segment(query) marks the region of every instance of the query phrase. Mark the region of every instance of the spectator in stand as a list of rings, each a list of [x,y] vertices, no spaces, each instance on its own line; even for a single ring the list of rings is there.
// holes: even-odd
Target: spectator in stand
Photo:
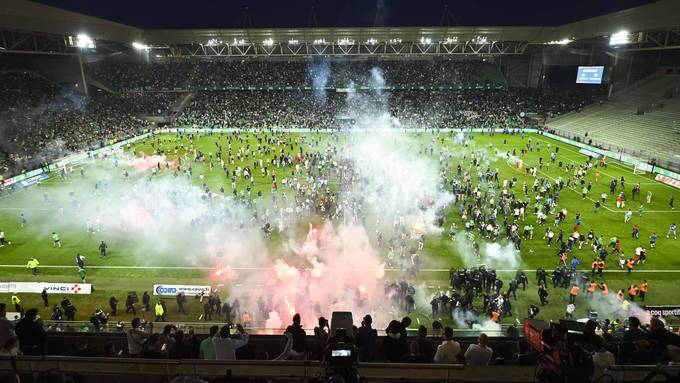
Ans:
[[[82,357],[100,357],[104,356],[104,352],[93,346],[90,346],[89,342],[89,338],[86,336],[80,336],[77,341],[78,344],[77,349],[75,356]]]
[[[376,329],[372,328],[372,317],[366,314],[361,323],[361,326],[358,330],[356,337],[356,343],[358,350],[359,361],[364,362],[371,361],[375,357],[376,345],[378,335]]]
[[[409,352],[401,357],[400,363],[430,363],[426,355],[422,353],[417,342],[411,342],[409,345]]]
[[[327,319],[321,316],[318,320],[318,326],[314,328],[314,335],[316,346],[315,352],[314,359],[321,360],[323,355],[323,351],[327,343],[330,336],[328,331],[329,327],[329,324]]]
[[[202,340],[199,347],[200,350],[199,355],[200,359],[211,360],[215,360],[215,355],[213,346],[212,339],[218,332],[220,328],[216,325],[210,326],[210,328],[208,337]]]
[[[407,331],[412,322],[411,317],[406,316],[401,319],[399,331],[400,335],[399,342],[402,355],[408,352],[408,333]]]
[[[21,351],[26,355],[45,355],[46,335],[42,323],[39,318],[37,309],[30,309],[25,312],[24,317],[17,323],[15,329],[19,342]]]
[[[662,358],[666,357],[667,346],[671,345],[672,346],[680,347],[680,336],[677,335],[666,329],[664,324],[658,317],[652,317],[650,321],[650,337],[656,346],[655,350],[657,357]]]
[[[14,330],[15,326],[13,322],[9,321],[6,317],[7,313],[6,312],[6,303],[0,303],[0,345],[4,344],[11,338],[16,337]]]
[[[224,325],[220,330],[212,339],[216,360],[236,360],[236,350],[246,345],[250,338],[241,325],[237,325],[237,330],[240,334],[239,338],[230,338],[230,325]]]
[[[401,342],[401,329],[403,328],[400,322],[393,320],[388,325],[385,331],[386,334],[382,342],[382,352],[389,362],[398,362],[405,352],[403,346],[404,342]]]
[[[484,333],[480,333],[478,340],[478,344],[471,344],[468,348],[465,353],[465,359],[466,365],[471,366],[487,366],[490,362],[493,354],[493,350],[488,346],[488,336]]]
[[[131,320],[131,328],[127,331],[126,335],[128,347],[128,354],[133,357],[139,356],[143,348],[144,344],[150,336],[150,332],[145,330],[141,328],[142,322],[140,318],[137,317]],[[152,324],[149,324],[149,329],[152,329]]]
[[[160,334],[151,334],[141,348],[141,350],[138,356],[142,358],[155,359],[160,359],[164,358],[163,351],[163,345],[160,339]]]
[[[425,356],[425,361],[429,363],[433,362],[437,349],[437,345],[432,340],[428,339],[427,327],[420,325],[418,329],[418,338],[414,342],[418,344],[418,349],[421,351],[419,352]]]
[[[521,339],[517,341],[517,352],[514,353],[512,357],[512,364],[525,366],[526,365],[536,365],[536,355],[531,346],[525,339]]]
[[[4,342],[0,344],[0,356],[9,356],[11,357],[23,355],[22,351],[18,348],[17,337],[10,337]]]
[[[174,338],[175,342],[174,346],[170,349],[169,354],[170,359],[192,359],[196,358],[196,354],[194,352],[194,347],[189,338],[185,336],[184,331],[180,330],[176,333]]]
[[[292,347],[290,351],[291,359],[300,360],[306,359],[307,346],[306,343],[306,334],[304,330],[301,325],[301,319],[300,315],[296,313],[293,317],[293,323],[286,328],[284,332],[292,334],[293,339],[293,343]]]
[[[462,361],[461,348],[459,342],[453,340],[453,329],[450,327],[446,327],[444,330],[444,338],[442,344],[439,345],[433,359],[435,363],[445,363],[450,364],[459,363]]]
[[[163,327],[163,330],[160,335],[160,339],[162,351],[167,355],[173,348],[175,344],[175,335],[177,331],[177,327],[174,325],[168,324]]]
[[[654,364],[656,355],[652,354],[652,344],[648,333],[642,329],[640,320],[634,316],[630,316],[629,321],[628,330],[624,333],[619,346],[619,359],[621,364]]]

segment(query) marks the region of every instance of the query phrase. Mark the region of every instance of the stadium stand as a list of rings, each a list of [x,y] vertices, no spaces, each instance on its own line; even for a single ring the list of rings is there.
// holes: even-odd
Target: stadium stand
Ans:
[[[325,69],[329,82],[323,91],[285,89],[264,90],[269,87],[310,86],[315,82],[307,77],[308,62],[285,63],[252,61],[230,63],[218,62],[146,64],[116,63],[99,63],[93,66],[91,75],[116,90],[115,94],[103,89],[95,89],[90,96],[85,96],[68,87],[53,83],[31,71],[3,71],[2,96],[5,102],[0,108],[0,119],[6,126],[4,130],[8,142],[2,149],[3,174],[9,176],[64,155],[67,150],[99,147],[105,142],[129,136],[151,124],[145,117],[161,116],[178,125],[193,125],[240,128],[247,124],[260,128],[283,127],[327,128],[333,126],[335,116],[346,112],[347,106],[361,107],[390,100],[389,107],[405,128],[516,128],[522,126],[521,111],[546,116],[560,115],[579,108],[592,101],[592,94],[575,92],[546,93],[525,89],[494,89],[504,87],[503,78],[497,68],[480,61],[429,61],[427,71],[418,71],[423,64],[388,62],[383,72],[386,81],[395,72],[396,90],[375,93],[361,88],[352,99],[344,88],[354,80],[363,85],[380,86],[381,74],[371,84],[368,77],[373,63],[340,63]],[[446,90],[424,90],[420,87],[451,88]],[[259,84],[256,90],[248,89],[254,84]],[[458,89],[459,85],[476,89]],[[224,91],[224,87],[241,87]],[[189,91],[183,88],[206,89]],[[310,115],[307,110],[319,110]]]
[[[277,140],[268,129],[284,128],[317,130],[349,128],[354,118],[366,110],[385,111],[380,115],[390,127],[433,130],[440,129],[481,129],[490,136],[500,132],[510,132],[518,139],[522,129],[532,127],[539,134],[547,130],[560,136],[627,154],[674,169],[680,168],[680,126],[680,74],[659,71],[653,56],[657,49],[677,49],[680,45],[680,35],[676,27],[658,31],[659,26],[675,25],[660,16],[677,15],[677,12],[664,12],[664,8],[646,8],[642,13],[644,23],[629,23],[636,32],[631,32],[627,46],[633,53],[621,53],[621,61],[630,60],[627,71],[616,69],[620,54],[609,43],[610,29],[619,28],[618,20],[629,21],[631,12],[624,12],[611,19],[618,21],[605,24],[590,20],[559,27],[465,28],[407,28],[400,30],[373,28],[364,33],[382,33],[380,45],[384,55],[367,53],[375,43],[369,43],[364,34],[360,36],[366,44],[342,43],[334,29],[314,29],[314,33],[329,33],[330,47],[337,49],[332,55],[316,54],[290,54],[292,46],[298,46],[296,31],[278,30],[276,49],[271,37],[262,35],[262,30],[253,30],[248,36],[250,42],[236,41],[242,31],[204,31],[186,39],[180,31],[155,31],[142,29],[77,15],[57,26],[36,26],[33,20],[26,28],[21,23],[22,18],[11,12],[0,12],[0,21],[19,19],[10,32],[1,27],[3,45],[0,51],[0,175],[10,177],[37,168],[47,174],[48,164],[73,153],[82,154],[82,158],[95,158],[93,150],[146,132],[154,153],[166,153],[160,136],[154,148],[155,127],[233,128],[235,137],[240,135],[239,129],[259,130],[271,144]],[[491,328],[502,328],[488,337],[475,328],[475,336],[468,336],[468,329],[456,331],[447,326],[441,338],[441,322],[436,328],[425,320],[416,333],[415,323],[393,320],[386,329],[375,330],[369,325],[360,329],[351,325],[331,336],[319,319],[319,327],[303,331],[298,317],[285,331],[278,327],[262,328],[262,335],[253,331],[250,335],[239,325],[228,323],[213,337],[207,334],[214,318],[208,318],[215,302],[212,292],[203,307],[205,314],[204,328],[197,329],[185,324],[166,322],[164,301],[159,300],[154,311],[157,322],[132,329],[115,312],[107,326],[109,316],[99,307],[87,322],[73,322],[74,306],[68,305],[72,321],[63,321],[60,310],[55,306],[58,316],[51,321],[41,321],[37,309],[24,310],[8,286],[4,294],[13,294],[11,300],[17,312],[16,321],[0,317],[0,383],[11,382],[85,382],[111,383],[116,382],[219,382],[248,381],[285,382],[346,381],[330,378],[330,371],[350,371],[354,382],[357,374],[370,382],[453,382],[606,381],[637,382],[656,374],[675,379],[680,371],[680,335],[669,324],[655,317],[642,324],[632,311],[626,311],[619,319],[597,318],[597,312],[588,311],[588,317],[577,321],[543,321],[525,320],[523,330],[516,327],[524,313],[510,313],[510,289],[515,292],[518,282],[513,279],[505,299],[501,299],[503,282],[493,270],[494,300],[489,301],[489,281],[484,308],[486,318],[494,321]],[[479,300],[480,286],[475,287],[472,281],[482,267],[474,269],[452,269],[448,278],[457,299],[450,299],[445,295],[434,295],[432,312],[441,308],[451,314],[451,321],[459,311],[477,317],[472,294]],[[573,85],[573,78],[566,86],[549,84],[545,75],[550,65],[567,67],[566,73],[580,65],[606,65],[605,74],[613,76],[594,90]],[[493,206],[496,193],[500,191],[498,173],[487,167],[485,180],[481,171],[476,175],[485,193],[478,187],[472,194],[473,176],[465,172],[465,184],[451,182],[453,193],[469,200],[476,193],[477,207],[486,202],[490,190],[495,227],[498,209]],[[15,60],[4,60],[9,55],[21,55],[27,52],[34,56],[45,54],[70,56],[72,67],[79,75],[50,76],[49,71],[37,64],[17,67]],[[500,201],[512,200],[515,207],[509,210],[503,204],[504,225],[519,254],[521,240],[514,222],[512,230],[507,220],[514,210],[517,223],[521,205],[522,219],[530,204],[515,199],[518,188],[506,197],[505,183]],[[553,282],[562,278],[565,291],[569,284],[576,281],[576,265],[569,272],[563,258],[564,267],[556,267],[552,275]],[[412,299],[416,292],[393,296],[386,293],[386,300],[392,299],[392,316],[406,310],[406,296]],[[79,41],[83,35],[72,35],[69,25],[89,26],[94,37],[91,48]],[[521,178],[522,161],[514,161],[516,152],[507,151],[508,167]],[[492,229],[486,229],[483,215],[478,208],[475,219],[481,223],[480,228],[492,242],[497,242],[498,230],[491,238]],[[205,49],[223,44],[215,36],[229,41],[221,52],[233,52],[220,57],[222,53],[209,57]],[[25,269],[22,263],[17,268],[33,279],[37,274],[36,260],[31,258]],[[331,162],[329,149],[327,158],[305,153],[320,169]],[[190,225],[200,231],[205,227],[223,225],[223,221],[192,221]],[[562,176],[554,185],[554,201],[549,197],[548,209],[557,205]],[[523,154],[541,147],[530,139],[518,149]],[[574,180],[580,177],[584,188],[585,168],[593,163],[585,161],[574,174]],[[204,161],[205,155],[194,147],[194,137],[190,134],[189,139],[196,160]],[[61,20],[57,8],[45,10],[46,19]],[[654,52],[633,64],[636,49]],[[52,241],[46,240],[46,246],[61,247],[58,234],[52,232]],[[311,207],[319,196],[314,188],[304,203]],[[541,194],[550,193],[550,182],[542,176]],[[21,41],[23,30],[40,29],[38,37],[29,35]],[[561,225],[567,210],[556,212],[555,227]],[[440,155],[441,176],[446,173],[449,163],[443,164],[444,156]],[[569,311],[576,299],[574,294],[565,316],[571,319],[574,308]],[[388,55],[388,45],[394,52],[407,46],[403,54]],[[78,262],[81,281],[85,282],[85,268]],[[267,178],[272,177],[272,191],[276,191],[276,175],[267,174]],[[631,285],[630,300],[637,294],[637,285]],[[529,318],[538,313],[538,307],[529,307]],[[25,2],[26,9],[41,6],[36,2]],[[474,153],[471,158],[479,172],[480,162]],[[524,232],[533,240],[533,225],[529,230],[525,225]],[[665,33],[665,47],[659,48],[663,39],[653,33]],[[502,319],[496,301],[505,303]],[[391,38],[396,31],[409,42]],[[303,42],[306,49],[320,44],[311,41]],[[456,270],[463,274],[461,285],[457,283]],[[480,321],[465,321],[471,330]],[[468,226],[467,230],[474,236],[475,221]],[[225,311],[225,322],[231,322],[231,311]],[[215,356],[218,343],[223,346],[220,357]],[[148,306],[141,315],[153,318]],[[582,223],[577,212],[575,233]],[[546,157],[539,157],[541,174]],[[5,197],[3,180],[0,176],[0,191]],[[284,149],[280,150],[279,168],[283,162]],[[470,34],[450,37],[452,31]],[[524,196],[529,197],[528,186],[524,182]],[[528,163],[524,163],[525,178],[529,173]],[[250,224],[259,225],[256,213]],[[45,262],[45,267],[62,267],[49,262]],[[152,171],[161,170],[161,163],[157,162]],[[268,322],[263,319],[255,326],[266,326]],[[102,47],[100,51],[94,48],[94,39]],[[212,170],[213,153],[209,152],[209,163]],[[0,245],[4,247],[5,233],[1,229],[2,237]],[[204,182],[206,201],[210,191]],[[458,296],[458,289],[466,292],[466,297]],[[465,202],[460,205],[460,213],[464,215]],[[353,53],[343,56],[338,53],[346,50]],[[236,218],[228,216],[229,224],[236,222]],[[510,190],[517,180],[513,173]],[[552,162],[560,148],[555,146]],[[45,309],[49,308],[47,298],[43,298]],[[536,213],[542,206],[537,198]],[[559,241],[565,246],[560,228]],[[237,198],[235,180],[232,194]],[[537,193],[538,184],[534,182],[533,193]],[[8,0],[8,4],[17,5],[17,0]],[[358,177],[347,177],[350,184]],[[230,137],[228,142],[230,156],[232,146]],[[342,35],[357,32],[347,29]],[[229,172],[222,162],[223,169],[229,178]],[[566,194],[570,188],[569,172],[568,178]],[[220,161],[222,148],[217,144]],[[430,37],[439,34],[433,44]],[[192,169],[190,164],[187,171],[191,178]],[[627,302],[621,289],[621,301]],[[206,357],[205,351],[211,351],[212,357]],[[461,180],[461,166],[456,179]],[[206,131],[205,135],[214,135],[214,131]],[[195,301],[203,303],[204,295]],[[434,138],[429,155],[434,151]],[[277,160],[273,155],[272,170]],[[182,294],[177,294],[180,307]],[[629,259],[629,275],[633,266]],[[596,200],[595,214],[600,205]],[[82,308],[79,316],[87,315]],[[560,292],[553,296],[559,301]],[[669,205],[674,209],[672,196]],[[402,225],[395,219],[395,227]],[[278,48],[279,56],[272,54]],[[113,317],[122,322],[113,323]],[[300,205],[297,195],[293,199]],[[671,232],[675,236],[675,223]],[[233,318],[239,322],[240,314]],[[650,246],[655,247],[650,236]],[[268,222],[262,228],[270,228]],[[585,238],[579,234],[573,238]],[[470,216],[473,205],[469,204]],[[82,260],[79,252],[77,262]],[[398,310],[393,304],[398,301]],[[559,167],[563,166],[560,156]],[[452,138],[457,132],[451,131]]]
[[[668,98],[664,96],[668,89],[672,89],[680,85],[680,75],[663,75],[627,93],[617,95],[608,101],[593,104],[579,112],[573,112],[546,122],[548,127],[566,135],[577,138],[584,142],[591,142],[608,149],[644,158],[655,159],[658,164],[678,162],[677,156],[680,145],[680,97]]]
[[[377,61],[268,61],[267,60],[227,60],[205,61],[195,63],[186,61],[142,64],[125,62],[105,61],[92,64],[88,67],[93,76],[119,90],[171,90],[175,89],[194,90],[205,90],[238,87],[242,88],[255,87],[319,87],[340,88],[353,86],[382,86],[372,80],[372,68],[380,68],[380,80],[392,87],[398,88],[407,87],[500,88],[505,86],[505,80],[496,66],[478,60],[458,61],[443,60]]]

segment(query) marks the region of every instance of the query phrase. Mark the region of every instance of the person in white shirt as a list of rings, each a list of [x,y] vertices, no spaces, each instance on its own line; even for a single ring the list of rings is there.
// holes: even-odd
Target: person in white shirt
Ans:
[[[2,345],[0,345],[0,356],[11,356],[9,357],[23,355],[21,351],[19,349],[17,345],[17,338],[15,337],[11,337]]]
[[[143,348],[145,341],[149,338],[151,334],[141,328],[141,322],[140,318],[134,318],[131,322],[132,327],[128,330],[126,335],[128,346],[128,351],[130,356],[137,357],[141,352]],[[152,330],[152,324],[148,327]]]
[[[230,338],[230,327],[226,325],[222,327],[219,333],[212,338],[213,347],[216,360],[236,360],[235,350],[248,344],[249,337],[241,325],[237,325],[237,329],[240,334],[240,338]]]
[[[617,363],[615,361],[615,356],[609,351],[605,349],[600,345],[597,350],[594,351],[592,355],[593,369],[593,375],[591,379],[592,381],[596,381],[600,380],[601,376],[608,372],[606,371]]]
[[[478,344],[473,344],[469,346],[465,353],[465,357],[466,365],[471,366],[488,366],[494,351],[488,346],[488,337],[485,333],[480,333],[478,340]]]
[[[450,327],[446,327],[444,331],[444,339],[441,345],[438,346],[434,358],[434,363],[445,363],[452,364],[459,363],[459,357],[461,353],[461,347],[459,343],[453,339],[453,329]]]

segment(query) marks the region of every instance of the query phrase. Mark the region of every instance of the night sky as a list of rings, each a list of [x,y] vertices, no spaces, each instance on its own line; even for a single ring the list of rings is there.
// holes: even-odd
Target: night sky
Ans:
[[[39,0],[38,2],[146,29],[160,29],[171,28],[188,29],[211,28],[288,28],[317,26],[310,22],[310,10],[314,7],[319,27],[411,26],[441,26],[444,7],[447,3],[452,17],[442,25],[485,26],[554,26],[654,2],[655,0],[433,0],[257,0],[193,0],[189,1],[169,0]],[[244,10],[247,6],[249,18],[244,17]],[[376,24],[376,9],[381,10]]]

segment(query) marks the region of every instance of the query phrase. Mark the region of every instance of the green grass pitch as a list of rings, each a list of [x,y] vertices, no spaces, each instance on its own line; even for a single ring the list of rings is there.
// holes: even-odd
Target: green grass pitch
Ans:
[[[79,175],[80,164],[65,182],[56,173],[38,186],[0,196],[0,228],[12,244],[0,248],[0,281],[28,281],[81,282],[73,259],[78,251],[86,256],[87,280],[97,288],[92,295],[70,296],[78,311],[76,319],[85,321],[98,306],[108,311],[108,298],[113,295],[120,299],[118,320],[129,321],[133,316],[124,314],[124,296],[129,291],[151,291],[153,283],[194,284],[212,284],[208,270],[188,267],[196,264],[184,262],[184,256],[165,249],[166,257],[149,257],[153,262],[132,254],[139,252],[138,245],[121,237],[109,238],[105,232],[93,234],[87,233],[84,226],[72,225],[70,230],[58,230],[64,247],[52,248],[50,221],[59,220],[59,207],[70,208],[65,201],[43,202],[43,195],[63,195],[72,190],[86,198],[98,176],[102,178],[100,161],[83,163],[85,178]],[[585,181],[593,181],[593,187],[586,200],[582,199],[580,190],[564,188],[560,194],[559,208],[566,207],[570,213],[564,226],[565,238],[570,234],[575,212],[580,212],[583,220],[581,232],[585,234],[591,228],[607,242],[612,235],[620,238],[626,255],[632,256],[639,243],[647,248],[647,263],[635,268],[630,275],[619,271],[615,254],[608,258],[604,278],[612,291],[648,280],[651,287],[645,303],[652,305],[679,305],[680,299],[676,279],[680,274],[679,241],[665,237],[670,224],[679,221],[678,210],[670,210],[669,199],[680,197],[679,190],[654,180],[651,174],[633,174],[632,170],[610,160],[609,167],[599,169],[601,177],[598,183],[591,171]],[[464,266],[448,234],[448,226],[455,220],[462,235],[463,222],[454,207],[448,207],[442,235],[428,236],[424,251],[424,266],[417,279],[428,287],[427,296],[448,287],[448,268]],[[529,304],[539,304],[533,270],[541,266],[550,271],[558,264],[555,245],[548,247],[543,237],[545,225],[536,225],[533,209],[529,207],[525,218],[535,226],[534,239],[522,242],[520,269],[528,271],[531,287],[518,293],[518,300],[513,302],[513,317],[503,319],[503,323],[513,323],[524,318]],[[547,145],[560,147],[557,159],[568,163],[582,163],[586,158],[576,148],[539,135],[494,135],[474,134],[472,140],[478,148],[496,148],[502,152],[519,150],[530,139],[541,144],[542,152],[533,151],[521,156],[525,166],[537,165],[539,156],[549,163],[550,152]],[[617,209],[612,194],[598,213],[594,213],[593,202],[603,192],[609,193],[609,180],[625,176],[628,205],[634,212],[632,220],[624,224],[624,209]],[[282,137],[313,152],[330,144],[343,145],[346,141],[342,135],[323,133],[287,133]],[[203,173],[211,190],[216,191],[223,187],[227,195],[231,195],[231,182],[217,165],[212,171],[203,165],[193,165],[193,182],[199,185],[198,176]],[[549,286],[551,304],[542,308],[538,319],[563,319],[569,291]],[[518,178],[515,194],[521,194],[521,185],[525,180],[530,187],[534,179],[504,160],[497,160],[490,166],[500,171],[500,179]],[[174,322],[196,322],[202,310],[197,300],[188,299],[189,315],[177,314],[174,298],[167,298],[169,312],[168,320]],[[39,308],[41,317],[50,318],[50,309],[43,307],[40,294],[19,294],[23,306]],[[432,133],[409,134],[405,139],[414,152],[426,148],[432,140]],[[214,152],[219,135],[198,135],[194,142],[196,148],[206,153]],[[267,197],[270,192],[271,178],[254,171],[253,195],[260,191]],[[588,269],[595,254],[587,245],[573,252],[581,262],[580,270]],[[539,171],[538,175],[553,178],[570,176],[555,163]],[[148,139],[127,148],[128,152],[152,154],[153,150]],[[451,134],[441,134],[437,144],[462,151],[467,150],[454,142]],[[35,278],[25,266],[29,256],[40,260],[40,275]],[[431,322],[429,305],[419,305],[415,317],[424,323]],[[588,307],[582,294],[577,300],[576,318],[587,316]],[[100,240],[106,240],[109,246],[109,256],[100,259],[97,249]],[[255,134],[245,134],[247,139],[231,148],[235,152],[247,143],[257,147]],[[641,195],[631,201],[630,191],[637,181],[641,183]],[[656,249],[650,249],[648,237],[653,231],[659,235]],[[123,177],[123,166],[113,169],[109,160],[110,177]],[[640,227],[640,239],[630,238],[633,223]],[[11,310],[10,294],[0,294],[0,300]],[[235,284],[247,283],[248,272],[239,274]],[[238,161],[228,167],[252,165],[252,159]],[[277,170],[278,179],[290,174],[291,169]],[[515,273],[508,271],[500,274],[506,283]],[[387,271],[386,279],[397,279],[398,271]],[[275,235],[269,243],[274,249],[281,239]],[[49,304],[58,303],[60,296],[52,293]],[[245,190],[245,182],[239,177],[237,190]],[[25,215],[28,224],[21,228],[20,213]],[[230,285],[222,288],[222,300],[229,293]],[[652,202],[648,204],[644,201],[648,191],[652,192]],[[172,177],[170,172],[162,170],[157,177]],[[174,144],[160,145],[170,151],[172,159]],[[311,326],[316,318],[304,318],[305,325]],[[304,239],[305,227],[299,227],[299,237]],[[553,226],[553,216],[548,216],[546,225]],[[466,168],[470,167],[469,158],[460,163]],[[645,212],[639,217],[638,208],[642,203]],[[378,250],[386,256],[387,247]],[[374,221],[369,219],[369,234]],[[175,135],[155,136],[167,139]],[[140,177],[131,171],[131,177]],[[152,247],[143,251],[154,252]]]

